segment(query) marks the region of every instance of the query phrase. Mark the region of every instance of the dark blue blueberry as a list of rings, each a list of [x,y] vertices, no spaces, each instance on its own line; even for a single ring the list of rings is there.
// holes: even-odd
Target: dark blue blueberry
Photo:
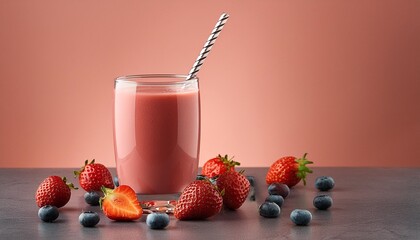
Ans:
[[[246,177],[250,183],[250,186],[255,186],[255,177],[253,176],[246,176]]]
[[[315,186],[318,190],[322,191],[326,191],[330,190],[334,187],[335,183],[333,178],[328,176],[320,176],[322,177],[318,177],[315,181]]]
[[[209,180],[212,184],[216,184],[217,180],[217,178],[220,176],[214,176],[216,177],[208,178]]]
[[[41,207],[38,212],[38,215],[41,220],[45,222],[52,222],[57,219],[59,215],[59,211],[57,207],[49,205],[44,205],[46,206]]]
[[[332,198],[330,196],[326,195],[317,195],[313,200],[313,204],[317,209],[321,210],[325,210],[331,207],[333,202]]]
[[[250,190],[248,196],[250,201],[255,201],[256,199],[256,193],[255,188],[254,186],[250,186]]]
[[[89,211],[85,212],[84,212],[79,215],[79,220],[80,224],[84,226],[85,227],[93,227],[99,223],[100,219],[99,215],[95,212]]]
[[[205,180],[208,178],[204,175],[197,175],[196,178],[196,180]]]
[[[113,182],[116,188],[117,187],[119,186],[119,180],[117,176],[116,175],[113,179]]]
[[[272,202],[276,203],[279,207],[283,207],[282,206],[284,202],[284,198],[280,195],[270,195],[264,200],[267,202]]]
[[[156,212],[157,213],[152,213],[147,216],[146,220],[146,224],[152,229],[163,229],[169,225],[170,219],[168,214],[164,213]]]
[[[269,195],[280,195],[284,198],[285,198],[289,195],[290,191],[290,189],[286,184],[280,183],[273,183],[268,186],[268,191]]]
[[[296,209],[292,211],[290,215],[290,218],[294,224],[301,226],[304,226],[309,224],[312,218],[312,215],[308,210]]]
[[[281,211],[280,207],[277,204],[273,202],[265,202],[259,206],[259,214],[264,217],[269,218],[275,218],[279,216]]]
[[[94,191],[92,192],[87,192],[84,194],[84,198],[86,203],[92,206],[97,206],[99,205],[100,197],[101,197],[99,193]]]

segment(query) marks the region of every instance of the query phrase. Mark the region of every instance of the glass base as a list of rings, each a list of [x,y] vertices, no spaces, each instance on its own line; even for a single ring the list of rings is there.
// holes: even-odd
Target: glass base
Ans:
[[[177,201],[180,195],[180,193],[176,193],[174,194],[156,194],[158,195],[150,194],[137,194],[137,197],[143,209],[143,213],[148,214],[155,212],[164,212],[169,214],[173,214],[176,204]]]

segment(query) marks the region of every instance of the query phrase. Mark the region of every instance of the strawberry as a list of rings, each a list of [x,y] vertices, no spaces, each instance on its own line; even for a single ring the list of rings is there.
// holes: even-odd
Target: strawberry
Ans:
[[[94,158],[89,164],[87,159],[85,162],[85,165],[78,171],[74,171],[75,177],[78,177],[80,186],[88,192],[96,191],[100,191],[102,186],[104,186],[107,188],[114,188],[114,185],[110,171],[103,165],[95,162]]]
[[[303,182],[306,186],[306,180],[305,180],[307,173],[312,173],[312,170],[305,165],[314,163],[307,160],[306,157],[307,153],[305,153],[303,157],[299,159],[295,157],[291,156],[283,157],[274,162],[269,169],[266,178],[266,183],[269,184],[277,182],[286,184],[290,187],[295,186],[301,179]]]
[[[229,159],[227,154],[223,157],[219,154],[218,156],[209,160],[203,165],[202,170],[202,175],[212,178],[225,172],[228,170],[234,170],[235,166],[239,166],[241,164],[238,162],[233,161],[233,157]]]
[[[196,180],[191,183],[184,189],[179,198],[175,207],[174,215],[177,219],[182,220],[204,219],[215,215],[220,212],[223,202],[222,196],[214,185],[209,182],[209,180]]]
[[[58,208],[62,207],[67,204],[70,199],[71,195],[71,189],[76,189],[72,183],[67,183],[66,177],[62,178],[58,176],[50,176],[43,180],[43,181],[39,186],[36,192],[35,197],[38,207],[42,207],[46,205],[50,205],[54,206]]]
[[[100,199],[100,204],[103,211],[105,215],[109,218],[113,220],[120,221],[130,221],[139,219],[143,215],[143,210],[137,198],[135,191],[130,187],[126,185],[121,185],[115,189],[111,189],[104,187],[101,188],[105,196]]]
[[[250,190],[250,183],[247,178],[243,175],[243,171],[239,172],[233,171],[227,171],[219,176],[217,180],[217,187],[224,192],[223,199],[223,204],[228,208],[234,210],[238,209],[245,201],[247,197]]]

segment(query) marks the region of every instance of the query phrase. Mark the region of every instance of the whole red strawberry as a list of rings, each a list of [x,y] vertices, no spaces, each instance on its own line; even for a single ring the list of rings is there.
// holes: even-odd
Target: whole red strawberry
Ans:
[[[75,177],[78,177],[80,186],[88,192],[95,191],[100,191],[102,186],[104,186],[107,188],[114,188],[114,185],[110,171],[103,165],[95,162],[95,158],[89,163],[87,159],[84,166],[83,166],[80,171],[74,171]]]
[[[305,165],[314,163],[307,160],[306,157],[307,153],[305,153],[303,157],[299,159],[295,157],[291,156],[283,157],[279,159],[271,165],[266,176],[266,183],[269,184],[277,182],[286,184],[290,187],[295,186],[301,179],[303,182],[306,186],[306,180],[305,180],[307,173],[312,173],[312,170]]]
[[[222,156],[219,154],[218,156],[209,160],[203,165],[202,170],[202,175],[212,178],[225,172],[229,170],[234,170],[235,166],[239,166],[241,164],[238,162],[233,161],[233,158],[229,159],[228,155]]]
[[[217,186],[223,193],[223,203],[226,207],[230,209],[235,210],[242,206],[246,199],[250,190],[250,183],[247,178],[243,175],[243,171],[239,172],[233,171],[227,171],[219,176],[217,180]]]
[[[174,215],[177,219],[181,220],[185,220],[204,219],[215,215],[220,212],[223,202],[222,198],[216,187],[207,180],[195,180],[186,187],[181,194],[177,203],[174,211]]]
[[[46,205],[50,205],[54,206],[58,208],[62,207],[67,204],[70,199],[71,195],[71,189],[76,189],[72,183],[67,183],[65,177],[62,178],[58,176],[50,176],[42,181],[36,192],[35,197],[38,207],[42,207]]]

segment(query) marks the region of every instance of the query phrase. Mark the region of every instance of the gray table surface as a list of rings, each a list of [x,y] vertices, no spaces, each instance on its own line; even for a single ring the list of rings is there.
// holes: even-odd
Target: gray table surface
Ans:
[[[101,212],[100,208],[88,206],[83,199],[84,190],[73,191],[71,200],[66,206],[60,209],[60,217],[53,223],[42,222],[37,216],[38,208],[35,203],[34,194],[40,182],[49,175],[66,176],[72,180],[72,169],[0,169],[0,239],[168,239],[309,239],[420,239],[420,169],[382,168],[315,168],[314,173],[308,177],[308,183],[305,188],[301,183],[293,188],[283,207],[279,218],[269,219],[259,216],[258,207],[264,200],[267,195],[267,187],[264,180],[267,168],[246,168],[246,174],[256,177],[256,201],[247,200],[241,208],[236,211],[223,210],[220,214],[207,220],[199,221],[179,221],[172,216],[170,224],[165,230],[153,230],[148,228],[145,222],[145,214],[140,220],[132,222],[117,222],[107,219]],[[314,186],[315,177],[323,175],[332,176],[336,182],[336,187],[328,193],[333,199],[334,203],[332,208],[326,211],[316,210],[312,204],[313,198],[319,193]],[[303,227],[294,225],[288,217],[294,208],[301,208],[310,210],[314,216],[310,226]],[[84,209],[100,212],[101,222],[94,228],[83,228],[78,221],[78,216]]]

